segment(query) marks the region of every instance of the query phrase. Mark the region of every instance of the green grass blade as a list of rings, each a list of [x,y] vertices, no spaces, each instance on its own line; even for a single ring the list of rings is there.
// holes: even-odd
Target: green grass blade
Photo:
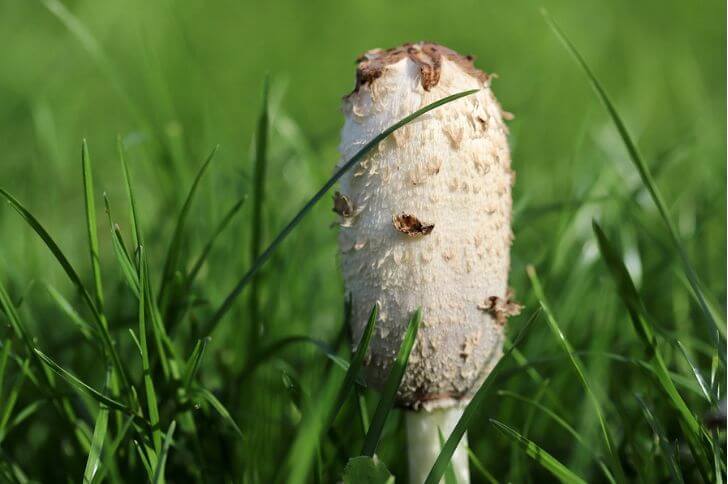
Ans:
[[[186,366],[183,381],[183,385],[186,390],[189,391],[190,386],[198,370],[207,345],[210,339],[208,338],[201,338],[196,344]]]
[[[565,420],[554,411],[537,401],[507,390],[499,390],[498,395],[515,399],[521,401],[538,409],[549,417],[568,433],[583,447],[591,454],[601,469],[608,481],[614,483],[616,481],[601,457],[595,452],[581,434],[580,434]]]
[[[140,292],[138,316],[138,337],[141,349],[142,357],[142,367],[147,406],[148,417],[152,428],[152,440],[154,444],[154,449],[158,456],[161,451],[162,445],[162,434],[159,425],[159,413],[155,388],[152,378],[148,351],[146,322],[147,308],[146,299],[148,294],[146,272],[144,269],[145,259],[145,253],[144,248],[139,246],[140,264]]]
[[[713,394],[712,389],[705,380],[702,374],[690,356],[687,350],[680,340],[676,340],[675,343],[690,367],[694,377],[705,399],[713,405],[715,405],[718,399],[716,395]]]
[[[523,340],[529,329],[535,320],[535,318],[530,318],[518,333],[512,345],[506,350],[501,358],[473,397],[471,401],[465,408],[461,417],[443,446],[426,479],[425,484],[438,484],[443,476],[459,443],[486,397],[490,387],[495,378],[502,370],[504,363]]]
[[[585,368],[581,360],[561,330],[547,302],[540,282],[533,266],[527,266],[527,272],[530,280],[536,297],[544,311],[548,325],[554,335],[567,355],[591,401],[598,418],[612,469],[618,482],[623,482],[626,480],[619,456],[607,424],[604,412],[602,406],[587,377]]]
[[[112,244],[117,261],[122,271],[125,281],[137,298],[139,298],[139,277],[125,244],[119,227],[114,223],[108,199],[104,193],[105,210],[107,214],[108,221],[111,232]]]
[[[77,273],[59,247],[50,235],[38,221],[22,204],[6,191],[0,187],[0,196],[4,197],[9,203],[31,227],[41,239],[62,267],[69,278],[74,285],[80,292],[84,300],[94,316],[94,321],[97,325],[106,351],[109,355],[116,370],[120,376],[124,386],[128,391],[129,383],[124,368],[114,345],[103,318],[90,294],[85,287]]]
[[[584,480],[575,474],[550,454],[535,443],[527,438],[523,436],[514,429],[494,419],[489,420],[496,428],[519,444],[525,450],[526,454],[532,458],[561,482],[572,484],[587,484]]]
[[[91,161],[86,140],[83,139],[81,152],[85,207],[91,264],[93,273],[96,306],[103,316],[104,310],[104,302],[100,263],[99,249],[96,220],[96,214],[94,196],[94,190]]]
[[[263,209],[265,194],[268,142],[269,128],[269,79],[267,75],[263,82],[262,105],[257,125],[255,148],[255,160],[253,176],[253,201],[251,222],[250,257],[251,265],[259,257],[263,239]],[[249,346],[253,351],[257,346],[260,329],[260,315],[259,284],[260,278],[252,278],[249,294],[250,326]]]
[[[356,351],[352,359],[346,374],[337,398],[337,402],[331,415],[329,420],[329,424],[325,430],[333,423],[345,402],[355,385],[374,331],[378,314],[378,306],[374,305]]]
[[[344,174],[354,166],[382,141],[395,131],[426,113],[443,105],[477,92],[477,90],[469,90],[445,97],[418,110],[391,126],[375,137],[350,159],[339,168],[334,174],[279,233],[255,261],[247,273],[243,276],[224,300],[205,326],[204,334],[212,333],[244,288],[296,226],[300,223],[313,206],[327,193]]]
[[[105,405],[101,404],[95,423],[92,441],[91,449],[89,453],[84,472],[83,481],[84,484],[91,484],[99,468],[103,444],[106,437],[109,413],[109,408]],[[111,368],[107,368],[107,373],[104,393],[109,391],[111,376]]]
[[[590,83],[600,100],[607,110],[628,152],[630,159],[636,168],[642,180],[659,212],[662,219],[668,230],[671,240],[679,255],[689,281],[697,298],[715,348],[725,366],[725,354],[720,344],[718,325],[708,306],[697,275],[691,263],[677,230],[670,217],[668,209],[647,165],[615,107],[596,76],[576,48],[552,18],[543,10],[547,23],[577,62],[588,78]]]
[[[457,478],[455,474],[454,469],[451,462],[449,462],[447,467],[445,471],[444,478],[444,484],[457,484]],[[445,443],[444,436],[440,428],[438,428],[438,436],[441,450]]]
[[[205,401],[212,407],[235,432],[242,440],[244,437],[243,433],[229,412],[221,402],[207,389],[199,386],[196,386],[193,391],[193,394]]]
[[[235,216],[240,210],[244,203],[246,198],[244,197],[235,203],[225,215],[195,261],[187,277],[187,283],[188,291],[194,281],[212,249],[216,240],[223,231],[224,231]]]
[[[7,362],[8,362],[12,345],[12,341],[9,339],[1,342],[2,344],[2,348],[0,352],[0,395],[3,391],[4,379],[7,366]]]
[[[3,395],[3,400],[0,412],[0,434],[4,434],[8,424],[26,377],[30,360],[26,359],[22,365],[22,370],[15,380],[15,382],[8,393]]]
[[[199,183],[218,150],[219,146],[215,146],[201,166],[191,186],[181,210],[177,218],[175,227],[165,260],[162,279],[160,283],[159,298],[161,309],[165,310],[167,302],[169,286],[173,278],[174,272],[178,268],[182,245],[183,234],[190,208],[198,187]]]
[[[130,171],[124,155],[123,143],[120,135],[117,139],[117,146],[118,154],[122,168],[129,205],[129,211],[132,228],[133,251],[136,251],[137,247],[143,244],[143,239],[133,190],[132,185],[132,181]]]
[[[4,429],[0,430],[0,445],[8,433],[33,415],[42,405],[47,402],[43,399],[40,400],[37,400],[27,405],[17,413],[10,422],[6,425]]]
[[[679,483],[684,483],[681,471],[672,447],[664,430],[649,406],[640,395],[635,395],[638,402],[648,423],[657,437],[664,458],[668,464],[668,468],[672,477],[672,482]]]
[[[74,375],[60,366],[52,359],[36,348],[35,352],[48,367],[78,390],[87,394],[98,402],[125,413],[129,415],[134,415],[130,408],[124,404],[105,395],[96,390],[79,379]]]
[[[374,454],[378,445],[385,422],[393,406],[395,397],[406,368],[411,351],[415,343],[417,334],[422,318],[422,311],[419,307],[410,319],[397,356],[393,363],[382,392],[381,396],[365,439],[361,454],[372,457]]]
[[[154,476],[152,480],[153,484],[158,484],[164,482],[164,476],[166,463],[173,436],[176,426],[176,421],[172,421],[165,436],[164,442],[154,474]]]
[[[490,484],[498,484],[498,480],[489,472],[471,449],[467,447],[467,451],[470,461],[483,478],[486,481]]]
[[[96,328],[90,325],[83,319],[62,294],[49,284],[45,284],[45,287],[48,293],[58,306],[63,311],[86,338],[95,343],[97,342],[95,338],[99,336]]]

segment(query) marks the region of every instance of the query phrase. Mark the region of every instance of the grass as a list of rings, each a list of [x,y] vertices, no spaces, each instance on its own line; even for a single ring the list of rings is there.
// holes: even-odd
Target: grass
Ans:
[[[449,458],[467,429],[473,482],[701,482],[725,481],[725,423],[712,423],[725,391],[725,47],[724,4],[676,2],[546,3],[556,22],[532,4],[390,4],[303,6],[288,0],[267,9],[229,2],[201,7],[193,2],[72,2],[48,0],[0,6],[0,40],[14,48],[0,51],[0,135],[4,148],[0,175],[0,255],[0,482],[366,482],[407,482],[404,418],[391,402],[418,326],[414,316],[387,388],[382,393],[366,388],[360,372],[377,317],[371,317],[361,346],[352,352],[328,195],[342,171],[333,174],[340,123],[339,98],[353,85],[352,59],[363,49],[427,37],[479,57],[478,65],[501,76],[492,84],[504,108],[517,114],[509,126],[516,180],[511,281],[525,314],[509,321],[505,354],[443,446],[428,481],[452,480]],[[341,169],[349,169],[391,131],[384,132]]]

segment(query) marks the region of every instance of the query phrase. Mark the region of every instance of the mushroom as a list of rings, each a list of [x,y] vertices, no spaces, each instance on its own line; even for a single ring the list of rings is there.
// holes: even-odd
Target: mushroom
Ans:
[[[440,450],[439,430],[447,439],[465,406],[503,354],[504,318],[517,312],[517,306],[509,300],[507,279],[510,266],[512,187],[514,182],[503,112],[490,87],[490,77],[473,66],[473,59],[435,43],[421,42],[388,49],[369,50],[358,59],[355,89],[342,101],[345,118],[340,147],[342,160],[347,160],[367,142],[396,121],[430,103],[457,92],[477,88],[478,92],[424,115],[387,138],[356,167],[341,178],[339,198],[352,206],[336,211],[341,218],[339,239],[345,288],[352,298],[352,331],[355,342],[360,340],[372,306],[380,305],[377,331],[371,340],[365,373],[368,384],[379,389],[386,379],[413,311],[422,306],[423,321],[395,402],[407,411],[410,482],[423,482]],[[469,482],[465,437],[452,459],[459,484]]]

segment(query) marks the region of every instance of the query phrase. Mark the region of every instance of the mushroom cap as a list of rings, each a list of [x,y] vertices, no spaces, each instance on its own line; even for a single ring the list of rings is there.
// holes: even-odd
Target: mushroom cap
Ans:
[[[504,115],[490,88],[490,77],[473,66],[473,59],[434,43],[422,42],[388,49],[372,49],[358,58],[356,87],[343,101],[345,120],[339,149],[344,163],[368,141],[405,116],[445,96],[470,89],[479,89],[476,93],[440,107],[395,132],[341,179],[340,200],[347,200],[347,211],[338,211],[341,223],[339,241],[346,292],[352,295],[352,331],[355,343],[359,341],[373,305],[379,304],[379,318],[366,361],[366,382],[380,388],[386,379],[413,311],[422,306],[423,320],[397,398],[398,405],[416,409],[454,406],[469,399],[502,355],[504,318],[516,308],[508,299],[507,286],[511,232],[511,186],[513,181]]]

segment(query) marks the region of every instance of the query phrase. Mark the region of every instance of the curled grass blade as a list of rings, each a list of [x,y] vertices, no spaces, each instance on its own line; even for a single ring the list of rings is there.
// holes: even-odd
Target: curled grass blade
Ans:
[[[407,116],[398,122],[391,126],[375,137],[350,159],[339,168],[329,180],[322,186],[293,218],[279,233],[255,261],[250,269],[238,282],[206,324],[204,334],[209,334],[213,332],[223,317],[230,309],[235,300],[257,272],[267,261],[279,246],[302,220],[311,209],[345,173],[354,166],[382,141],[395,131],[430,111],[441,106],[477,92],[477,90],[470,90],[448,96],[426,106]]]
[[[583,363],[561,330],[557,321],[546,301],[544,293],[539,279],[533,266],[527,266],[527,272],[530,280],[536,297],[544,311],[548,325],[554,335],[564,350],[577,373],[581,382],[589,397],[595,410],[600,426],[612,469],[618,482],[623,482],[626,480],[624,473],[615,444],[608,427],[602,406],[587,376]]]
[[[5,190],[0,187],[0,196],[4,197],[41,239],[62,267],[71,281],[81,294],[92,314],[106,351],[111,359],[115,369],[118,373],[125,388],[128,392],[130,386],[123,366],[102,316],[93,299],[85,287],[77,273],[59,247],[50,235],[34,216],[16,199]]]
[[[373,457],[379,442],[384,425],[389,414],[393,406],[397,391],[404,375],[409,357],[416,340],[417,333],[422,319],[422,311],[419,307],[410,319],[397,356],[393,363],[383,389],[381,396],[365,438],[361,454],[366,456]]]
[[[550,15],[544,9],[542,12],[549,26],[583,70],[597,95],[607,111],[618,132],[620,137],[626,148],[630,158],[637,170],[645,187],[648,191],[669,233],[671,241],[678,253],[688,280],[697,298],[715,348],[723,364],[725,365],[725,354],[721,346],[718,325],[710,310],[697,275],[691,263],[677,230],[670,217],[669,211],[648,167],[622,119],[605,90],[583,57]]]
[[[99,468],[103,444],[106,437],[109,413],[109,407],[100,403],[100,408],[96,418],[90,451],[87,460],[83,477],[83,483],[88,484],[92,483]],[[111,368],[107,368],[105,388],[104,392],[107,393],[110,387],[111,373]]]
[[[489,392],[490,386],[497,376],[502,370],[504,363],[523,340],[536,318],[530,318],[520,330],[514,340],[513,344],[508,347],[501,358],[473,397],[471,401],[464,410],[462,415],[442,448],[429,473],[424,484],[438,484],[443,476],[460,441],[466,432],[470,424]]]
[[[535,443],[522,435],[514,429],[494,419],[489,420],[496,428],[519,444],[525,450],[526,454],[532,458],[560,481],[564,483],[575,484],[586,484],[586,481],[575,474],[550,454]]]
[[[193,395],[207,402],[223,419],[235,432],[241,439],[245,439],[243,433],[229,412],[221,402],[208,390],[200,386],[196,386],[193,390]]]

